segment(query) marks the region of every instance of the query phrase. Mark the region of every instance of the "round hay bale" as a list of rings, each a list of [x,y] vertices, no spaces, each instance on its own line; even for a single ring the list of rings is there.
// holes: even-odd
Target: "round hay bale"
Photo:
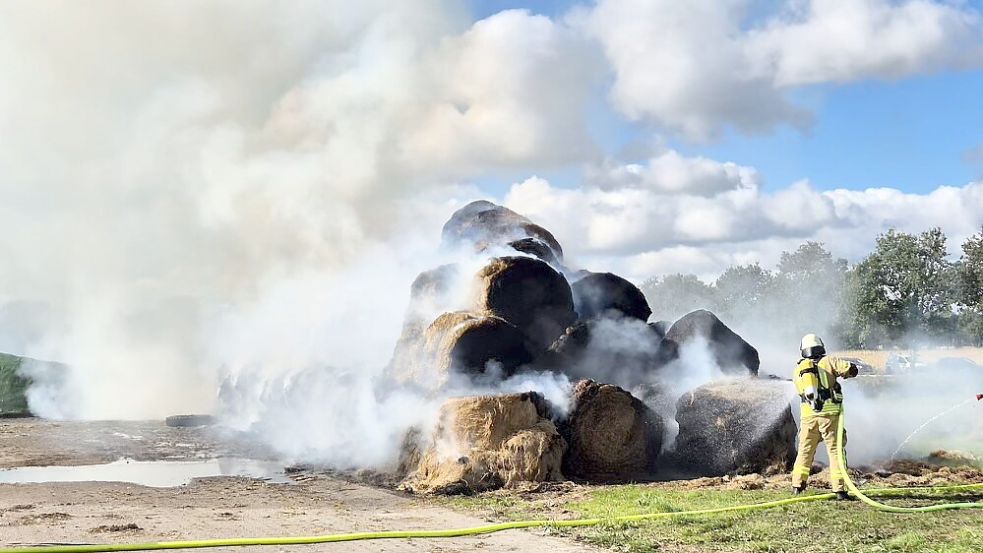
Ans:
[[[528,238],[536,239],[551,250],[552,257],[561,262],[563,258],[563,251],[558,241],[548,230],[534,223],[527,218],[509,209],[487,201],[474,201],[456,211],[444,225],[442,231],[442,242],[451,245],[470,242],[479,251],[495,245],[505,246],[512,242]]]
[[[531,481],[536,482],[562,480],[561,463],[566,444],[549,418],[550,410],[541,394],[531,393],[459,398],[450,400],[442,406],[438,424],[429,446],[420,459],[416,472],[404,481],[401,488],[415,492],[447,494],[470,493]]]
[[[426,346],[428,351],[434,351],[438,364],[463,372],[476,373],[483,373],[491,361],[497,363],[506,376],[511,375],[517,367],[532,361],[532,356],[525,344],[525,338],[518,328],[500,318],[492,316],[480,316],[465,312],[457,312],[441,315],[428,329],[426,335]]]
[[[695,475],[708,476],[755,473],[772,474],[786,472],[794,461],[796,450],[796,427],[789,401],[794,394],[788,382],[751,378],[711,382],[684,394],[676,403],[676,420],[679,424],[679,431],[671,457],[678,469]]]
[[[484,373],[491,363],[495,363],[505,376],[510,376],[519,367],[532,361],[533,357],[527,346],[525,337],[520,330],[503,319],[493,316],[484,316],[466,312],[455,312],[441,315],[425,331],[423,345],[424,359],[443,374],[453,371],[472,374]]]
[[[668,359],[678,358],[680,347],[700,339],[706,340],[715,361],[723,372],[735,374],[749,373],[756,376],[760,366],[758,351],[729,328],[711,312],[706,310],[697,310],[686,315],[675,322],[666,333],[662,343],[662,347]]]
[[[616,386],[598,383],[591,380],[582,380],[574,387],[572,411],[561,429],[569,444],[562,471],[568,476],[591,481],[610,482],[646,479],[653,474],[662,444],[663,423],[660,417],[628,392]]]
[[[615,318],[628,317],[646,321],[651,314],[651,310],[642,291],[629,281],[612,273],[589,273],[573,282],[571,286],[576,310],[581,320],[602,317],[611,317]]]
[[[565,278],[546,263],[529,257],[510,256],[493,259],[476,274],[474,292],[474,310],[481,312],[487,312],[503,319],[516,326],[527,336],[534,347],[544,352],[576,319],[570,287]]]
[[[501,377],[511,376],[520,366],[530,363],[533,359],[524,334],[518,329],[501,318],[467,312],[444,313],[418,335],[403,336],[390,366],[390,373],[398,382],[410,382],[426,389],[436,390],[446,385],[452,373],[471,375],[484,374],[489,367],[499,371]]]

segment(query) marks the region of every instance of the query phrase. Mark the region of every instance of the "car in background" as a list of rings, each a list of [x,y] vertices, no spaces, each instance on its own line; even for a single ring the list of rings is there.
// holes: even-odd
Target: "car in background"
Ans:
[[[903,374],[911,372],[915,368],[917,361],[916,354],[900,353],[892,353],[887,359],[885,366],[885,374]]]
[[[880,373],[873,366],[858,358],[850,357],[840,357],[841,360],[847,361],[857,366],[859,375],[874,375]]]

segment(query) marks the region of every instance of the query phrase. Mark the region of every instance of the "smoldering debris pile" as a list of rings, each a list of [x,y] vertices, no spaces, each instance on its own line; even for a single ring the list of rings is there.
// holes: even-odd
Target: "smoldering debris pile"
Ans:
[[[574,381],[566,405],[550,405],[538,392],[456,397],[443,404],[436,427],[429,436],[413,434],[404,447],[405,489],[427,493],[467,493],[526,482],[572,479],[602,482],[652,479],[666,469],[704,475],[762,470],[787,464],[795,433],[787,397],[773,383],[757,379],[758,352],[709,311],[692,312],[674,323],[648,321],[653,314],[642,292],[629,281],[614,274],[569,269],[558,241],[549,231],[505,207],[479,200],[457,211],[443,227],[442,244],[485,256],[481,268],[447,265],[422,273],[412,285],[410,303],[388,371],[395,379],[443,398],[474,384],[490,390],[514,375],[554,373]],[[674,416],[680,427],[675,447],[662,454]],[[741,380],[705,385],[713,374],[743,375]]]
[[[535,393],[523,393],[496,396],[453,398],[442,407],[438,426],[426,450],[422,453],[416,470],[401,486],[407,490],[435,493],[465,493],[490,489],[525,481],[553,481],[562,479],[561,464],[567,445],[552,421],[549,408],[542,396]]]

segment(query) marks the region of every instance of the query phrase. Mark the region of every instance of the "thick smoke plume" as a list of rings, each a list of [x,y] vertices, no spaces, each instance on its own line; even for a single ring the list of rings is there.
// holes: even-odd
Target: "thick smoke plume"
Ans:
[[[188,6],[153,0],[139,4],[54,2],[9,4],[0,8],[0,122],[0,219],[7,230],[0,236],[0,350],[64,362],[70,371],[56,376],[32,372],[31,407],[42,416],[57,418],[144,418],[221,409],[231,424],[267,435],[292,455],[317,457],[350,445],[350,458],[368,464],[387,456],[394,420],[410,422],[429,410],[419,397],[378,382],[399,332],[411,279],[420,271],[448,260],[432,255],[446,214],[479,193],[457,181],[497,167],[519,168],[545,157],[557,163],[585,150],[577,111],[586,97],[569,84],[593,68],[560,58],[586,59],[572,34],[550,20],[519,11],[505,12],[473,25],[459,3],[445,1],[252,3],[247,10],[233,2],[209,1]],[[296,436],[283,433],[290,426],[304,429]]]

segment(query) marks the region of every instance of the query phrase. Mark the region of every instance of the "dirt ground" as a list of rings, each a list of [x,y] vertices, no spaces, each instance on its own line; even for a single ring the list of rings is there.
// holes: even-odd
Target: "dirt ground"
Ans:
[[[394,491],[391,487],[372,485],[383,481],[370,474],[339,476],[316,470],[292,470],[287,473],[290,485],[243,477],[213,477],[196,479],[185,485],[159,488],[119,482],[55,482],[23,484],[0,484],[0,546],[76,543],[134,542],[225,537],[313,535],[318,534],[391,529],[430,529],[472,526],[504,520],[506,514],[488,510],[465,509],[468,515],[450,500],[420,498]],[[62,466],[105,463],[125,458],[141,461],[185,461],[235,457],[274,461],[273,453],[207,428],[170,428],[159,422],[56,422],[33,419],[0,419],[0,469],[17,467]],[[599,551],[572,539],[546,535],[544,530],[512,531],[477,537],[434,540],[356,542],[279,548],[288,551],[488,551],[551,551],[555,553]],[[962,459],[949,459],[941,452],[937,463],[897,461],[885,470],[857,467],[853,479],[863,486],[917,486],[983,482],[983,470],[975,467],[940,466],[951,460],[962,465]],[[484,493],[481,497],[494,506],[497,497],[526,502],[537,517],[568,518],[577,516],[566,507],[605,487],[566,482]],[[787,489],[787,474],[755,475],[650,483],[645,486],[667,490],[740,490]],[[828,488],[828,469],[810,477],[810,488]]]
[[[390,529],[467,527],[489,522],[442,507],[430,501],[309,471],[291,473],[292,484],[275,484],[256,479],[237,477],[214,477],[193,480],[190,484],[163,489],[124,483],[81,482],[75,483],[0,484],[0,546],[31,545],[47,543],[90,543],[150,541],[226,537],[304,535]],[[228,456],[268,458],[270,453],[215,435],[205,428],[169,428],[158,422],[65,423],[25,419],[0,420],[0,467],[90,464],[108,462],[124,457],[140,460],[188,460]],[[544,535],[542,531],[511,531],[485,536],[436,540],[402,540],[294,546],[277,550],[342,552],[367,550],[403,552],[482,551],[550,551],[557,553],[597,551],[571,540]],[[233,548],[234,552],[264,548]]]

